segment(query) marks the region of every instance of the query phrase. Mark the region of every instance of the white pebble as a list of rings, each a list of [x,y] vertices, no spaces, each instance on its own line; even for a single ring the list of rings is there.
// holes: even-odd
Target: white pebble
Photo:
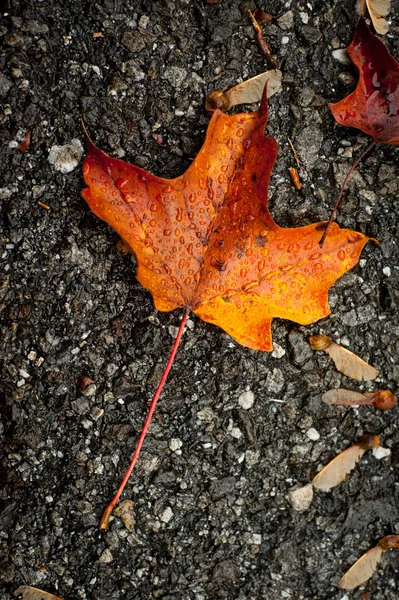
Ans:
[[[106,564],[112,562],[113,560],[113,556],[110,550],[109,549],[105,549],[99,558],[99,562],[102,563]]]
[[[312,502],[313,498],[313,487],[311,483],[310,483],[305,486],[301,487],[296,486],[296,487],[290,489],[287,496],[290,503],[292,507],[295,511],[303,511],[307,510],[310,506]]]
[[[241,408],[245,410],[251,409],[250,408],[254,405],[255,398],[254,393],[251,391],[246,391],[248,392],[243,392],[239,397],[238,402]]]
[[[262,535],[260,534],[253,534],[251,538],[249,539],[249,543],[252,544],[257,545],[261,545],[262,541]]]
[[[351,64],[351,60],[349,57],[347,50],[343,48],[335,50],[332,53],[333,58],[338,62],[344,65],[346,65]]]
[[[278,359],[283,357],[286,353],[285,349],[280,346],[279,344],[275,343],[273,343],[273,348],[272,357],[276,358]]]
[[[391,274],[391,270],[390,267],[384,267],[383,270],[383,274],[387,276],[388,278]]]
[[[378,447],[373,449],[373,456],[378,460],[380,460],[389,456],[390,456],[391,452],[392,451],[388,448],[385,448],[380,446]]]
[[[311,427],[306,432],[307,437],[311,440],[314,441],[318,441],[316,440],[320,439],[320,435],[318,431],[315,428]]]
[[[181,448],[183,444],[182,440],[181,440],[177,438],[173,438],[170,440],[169,447],[172,452],[175,452]]]
[[[54,145],[50,150],[48,158],[49,163],[53,165],[56,170],[64,174],[71,172],[77,167],[83,154],[83,147],[79,139],[73,139],[70,143],[62,146]]]
[[[238,439],[239,439],[242,437],[242,433],[240,429],[237,427],[232,427],[231,431],[230,429],[230,434],[233,438]]]
[[[165,523],[169,523],[173,517],[173,512],[171,508],[169,507],[167,507],[163,512],[160,517],[160,520]]]
[[[290,40],[288,36],[283,36],[281,40],[281,44],[283,45],[287,45],[288,44]]]

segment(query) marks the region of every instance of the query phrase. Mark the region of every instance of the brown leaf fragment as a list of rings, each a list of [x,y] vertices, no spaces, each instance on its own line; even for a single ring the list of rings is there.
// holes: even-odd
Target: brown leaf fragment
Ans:
[[[267,23],[272,21],[274,16],[268,13],[267,13],[261,9],[259,8],[258,8],[254,10],[253,15],[257,22],[260,23]]]
[[[87,376],[83,375],[79,377],[78,377],[76,381],[76,385],[82,390],[84,390],[90,385],[95,383],[92,379]]]
[[[346,477],[354,468],[359,460],[364,455],[365,451],[379,446],[379,436],[375,436],[370,434],[366,434],[359,439],[356,443],[339,454],[318,473],[312,481],[312,485],[317,489],[324,491],[328,491],[343,481]]]
[[[366,0],[367,7],[374,27],[376,32],[381,35],[385,35],[389,29],[389,25],[388,21],[384,18],[389,14],[391,6],[391,0]]]
[[[373,392],[362,393],[341,388],[338,388],[327,391],[322,396],[323,402],[332,405],[350,406],[371,405],[381,410],[387,410],[393,407],[397,402],[396,396],[389,390],[384,390]]]
[[[339,388],[337,389],[332,389],[326,392],[322,396],[322,401],[326,403],[331,405],[354,406],[366,404],[370,404],[371,403],[369,399],[365,397],[362,393],[354,391]]]
[[[274,69],[260,74],[254,77],[244,81],[229,90],[217,90],[209,94],[205,101],[205,109],[209,112],[213,112],[217,109],[225,112],[237,105],[244,104],[252,104],[261,100],[266,83],[267,81],[267,98],[271,97],[281,89],[282,73],[280,70]]]
[[[321,335],[309,337],[309,341],[313,350],[323,350],[330,355],[333,360],[338,371],[351,378],[360,381],[370,381],[375,379],[378,375],[378,371],[359,357],[345,348],[333,342],[328,336]]]
[[[50,593],[46,592],[34,587],[28,586],[21,586],[14,592],[14,596],[22,595],[22,600],[62,600],[61,598]]]
[[[359,559],[353,565],[344,575],[340,580],[338,586],[343,589],[354,589],[368,580],[374,573],[382,557],[384,551],[381,547],[377,546],[368,551]]]
[[[28,131],[26,134],[25,139],[18,144],[18,149],[23,153],[25,153],[29,148],[31,140],[31,131]]]
[[[114,510],[114,515],[121,519],[126,529],[130,532],[134,531],[134,526],[136,522],[135,518],[134,509],[134,503],[131,499],[126,499],[119,503]]]

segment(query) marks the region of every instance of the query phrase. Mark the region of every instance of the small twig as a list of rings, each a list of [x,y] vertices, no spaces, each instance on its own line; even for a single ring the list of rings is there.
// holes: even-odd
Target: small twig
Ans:
[[[268,63],[271,68],[276,69],[278,68],[278,63],[271,53],[269,46],[263,37],[263,33],[261,28],[254,16],[252,12],[248,8],[248,12],[251,18],[253,26],[255,31],[257,43],[262,53],[265,57]]]
[[[40,201],[38,201],[38,205],[48,211],[50,210],[50,207],[44,203]]]
[[[337,200],[334,206],[325,230],[319,242],[319,246],[322,248],[327,235],[329,229],[335,216],[336,212],[344,191],[347,183],[354,171],[358,165],[376,144],[374,139],[365,149],[358,158],[352,166],[347,174],[343,183],[340,190]]]
[[[103,513],[99,526],[100,530],[108,530],[109,526],[109,518],[123,491],[128,481],[139,456],[143,443],[159,398],[166,381],[171,368],[179,345],[190,310],[187,308],[183,315],[173,346],[160,382],[154,395],[145,421],[134,453],[128,469],[120,485],[116,494]]]
[[[288,140],[288,141],[294,156],[298,169],[300,166],[300,164],[298,156],[295,148],[293,144],[293,143],[289,137]]]

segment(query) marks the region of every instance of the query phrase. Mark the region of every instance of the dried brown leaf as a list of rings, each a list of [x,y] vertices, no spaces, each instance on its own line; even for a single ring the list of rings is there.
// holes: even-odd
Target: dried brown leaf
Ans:
[[[227,91],[221,90],[217,90],[209,94],[205,102],[205,107],[207,111],[213,112],[218,108],[224,112],[240,104],[249,104],[261,101],[264,88],[267,81],[267,97],[269,98],[281,89],[282,71],[274,69],[260,74],[239,84]]]
[[[28,586],[21,586],[14,592],[14,596],[22,595],[23,600],[62,600],[61,598],[50,593],[46,592],[34,587]]]
[[[391,0],[366,0],[368,10],[374,27],[376,32],[381,35],[385,35],[388,31],[389,27],[388,21],[384,18],[389,14],[391,6]]]
[[[338,388],[325,392],[322,396],[322,400],[326,403],[332,405],[352,406],[363,405],[371,405],[381,410],[388,410],[397,404],[397,397],[389,390],[383,390],[372,392],[368,392],[363,394],[355,391]]]
[[[355,354],[337,344],[334,343],[325,350],[333,360],[338,371],[339,371],[345,375],[359,381],[368,381],[373,380],[378,376],[378,371]]]
[[[338,371],[358,381],[369,381],[374,379],[378,376],[378,371],[359,357],[345,348],[335,343],[326,335],[318,335],[309,337],[309,342],[313,350],[323,350],[330,355],[333,360]]]
[[[343,589],[354,589],[369,579],[375,571],[382,557],[384,551],[380,546],[376,546],[368,551],[359,559],[353,565],[344,575],[340,580],[338,586]]]
[[[370,398],[365,398],[365,395],[359,392],[339,388],[335,389],[332,389],[326,392],[322,396],[322,400],[326,403],[332,405],[338,405],[349,406],[366,404],[370,404],[371,402]]]
[[[378,447],[379,443],[379,436],[367,435],[361,437],[356,444],[351,446],[339,454],[318,473],[312,481],[312,485],[317,489],[324,491],[328,491],[343,481],[346,477],[354,468],[367,449]]]

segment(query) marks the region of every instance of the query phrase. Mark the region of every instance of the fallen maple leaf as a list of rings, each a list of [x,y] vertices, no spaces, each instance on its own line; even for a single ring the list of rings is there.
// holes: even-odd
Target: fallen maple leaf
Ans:
[[[229,116],[216,109],[209,124],[205,143],[189,169],[181,176],[170,180],[159,178],[135,166],[110,157],[88,141],[88,150],[82,171],[88,187],[81,193],[94,213],[112,226],[135,253],[138,262],[137,277],[141,284],[151,292],[156,308],[161,311],[186,308],[166,367],[153,399],[129,468],[115,496],[104,513],[100,523],[100,529],[107,529],[110,514],[119,498],[136,462],[159,397],[171,367],[190,310],[206,321],[220,326],[238,342],[253,349],[272,351],[271,324],[273,317],[287,318],[302,324],[309,324],[329,314],[328,290],[335,281],[358,262],[360,253],[368,238],[361,234],[334,226],[325,248],[321,251],[317,241],[324,224],[320,223],[294,229],[280,228],[273,220],[268,210],[268,182],[277,155],[277,141],[264,135],[267,118],[267,102],[265,93],[258,111]]]
[[[276,139],[263,135],[267,119],[267,106],[264,100],[259,111],[228,116],[216,110],[210,122],[205,143],[187,172],[174,180],[161,179],[135,166],[110,157],[88,141],[88,150],[83,169],[85,182],[90,186],[81,192],[94,213],[112,226],[135,253],[138,262],[137,277],[141,284],[152,293],[156,308],[161,311],[170,311],[176,308],[188,308],[204,320],[220,326],[238,342],[253,349],[272,351],[271,322],[273,317],[290,319],[303,325],[311,323],[329,315],[328,290],[334,282],[357,263],[361,251],[368,239],[362,234],[334,226],[325,248],[320,250],[317,241],[324,224],[319,223],[291,229],[279,227],[270,216],[267,199],[269,178],[277,153]]]
[[[348,49],[349,55],[359,72],[359,79],[356,89],[348,96],[339,102],[328,104],[338,124],[359,129],[373,137],[372,141],[361,154],[349,171],[343,183],[326,229],[320,241],[322,246],[347,183],[354,170],[374,145],[379,143],[399,145],[399,64],[389,52],[386,46],[370,30],[362,15],[355,31],[353,40]]]

